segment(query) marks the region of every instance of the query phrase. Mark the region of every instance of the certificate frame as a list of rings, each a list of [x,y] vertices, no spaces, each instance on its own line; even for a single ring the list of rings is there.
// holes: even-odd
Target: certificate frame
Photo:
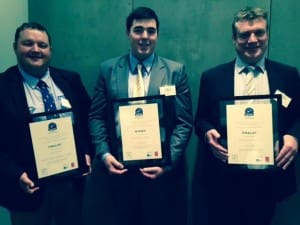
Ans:
[[[171,163],[169,137],[170,139],[170,130],[166,118],[166,112],[165,95],[156,95],[154,96],[149,96],[133,98],[129,98],[113,99],[113,111],[115,116],[114,141],[117,147],[117,159],[127,168],[141,168],[145,167],[170,165]]]
[[[33,174],[31,174],[33,180],[36,186],[55,180],[64,179],[68,179],[72,177],[78,177],[89,171],[89,169],[86,162],[84,153],[79,152],[78,146],[78,142],[75,137],[76,137],[73,121],[73,115],[71,107],[70,109],[65,109],[48,112],[36,113],[31,115],[31,120],[28,126],[30,134],[34,161],[34,169]],[[64,155],[71,155],[74,160],[69,164],[69,160],[64,158],[63,153],[61,154],[45,156],[40,157],[39,154],[43,149],[45,153],[51,148],[57,151],[66,151]],[[56,165],[58,164],[54,160],[58,161],[59,166],[62,165],[62,169],[56,169],[49,173],[43,171],[51,170],[48,166],[50,164]],[[50,137],[36,135],[36,131],[43,134],[43,132],[47,132]],[[52,115],[59,115],[59,118],[48,119],[47,117]],[[41,166],[41,162],[47,161],[49,158],[48,165]],[[70,129],[64,132],[63,129]],[[66,165],[63,165],[64,159]]]
[[[237,96],[223,99],[219,102],[220,112],[220,132],[225,135],[220,139],[220,144],[228,150],[229,157],[227,162],[229,166],[257,170],[264,170],[275,169],[275,158],[283,144],[282,135],[280,134],[278,126],[279,122],[279,112],[282,100],[280,95],[275,94],[272,95]]]

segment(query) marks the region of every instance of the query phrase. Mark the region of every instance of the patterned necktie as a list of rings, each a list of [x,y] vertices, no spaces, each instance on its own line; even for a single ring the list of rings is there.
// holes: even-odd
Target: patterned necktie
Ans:
[[[133,97],[141,97],[145,95],[144,90],[144,82],[143,78],[142,69],[143,65],[139,63],[138,65],[137,63],[137,76],[135,76],[135,80],[133,88]]]
[[[45,109],[45,112],[50,112],[58,110],[56,108],[56,106],[53,97],[50,93],[47,85],[44,81],[40,80],[39,81],[36,87],[39,87],[42,97]],[[57,118],[60,116],[57,114],[50,114],[52,115],[47,115],[47,119],[50,119]]]
[[[255,79],[254,80],[255,76],[259,73],[259,68],[255,66],[246,66],[244,70],[246,74],[245,92],[244,94],[247,95],[254,95],[256,94]]]

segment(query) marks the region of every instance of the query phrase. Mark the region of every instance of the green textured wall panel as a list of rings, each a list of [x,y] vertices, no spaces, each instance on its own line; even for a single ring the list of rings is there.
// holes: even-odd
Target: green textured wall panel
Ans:
[[[299,43],[300,37],[300,28],[299,24],[300,18],[300,2],[295,0],[291,1],[292,0],[287,1],[273,0],[272,2],[271,17],[271,26],[269,54],[270,58],[295,66],[296,66],[300,72],[300,62],[299,58],[300,54],[300,47]],[[284,201],[279,205],[274,221],[274,225],[296,225],[300,224],[300,216],[299,212],[300,204],[300,195],[299,190],[297,193]],[[298,190],[300,186],[300,157],[296,158],[297,178]]]
[[[14,56],[13,47],[14,35],[16,27],[22,23],[28,20],[27,0],[21,0],[23,1],[15,0],[0,0],[0,13],[1,17],[0,24],[1,29],[0,38],[0,73],[16,63],[15,54]],[[9,218],[9,214],[7,210],[1,207],[0,208],[0,225],[10,225],[11,223]],[[2,180],[2,185],[4,185],[3,182]]]
[[[1,17],[0,24],[1,29],[0,36],[0,72],[4,71],[10,66],[16,63],[15,56],[13,50],[13,42],[15,30],[19,24],[28,20],[27,0],[0,0],[0,13]]]
[[[94,85],[95,79],[98,73],[98,69],[101,61],[108,58],[122,54],[127,51],[127,40],[125,34],[125,23],[124,19],[131,9],[131,1],[124,0],[112,1],[106,0],[102,1],[84,0],[52,0],[47,2],[47,7],[45,7],[45,2],[37,0],[29,0],[29,19],[33,21],[37,21],[43,24],[48,28],[53,40],[53,57],[52,64],[57,66],[74,70],[80,72],[88,90],[91,94]]]
[[[157,12],[161,23],[157,51],[160,55],[183,62],[186,66],[192,91],[194,110],[196,109],[196,101],[198,96],[199,82],[201,72],[217,64],[233,59],[235,53],[231,39],[231,25],[233,13],[246,5],[262,7],[270,11],[271,27],[269,57],[300,67],[300,63],[297,57],[300,52],[300,47],[297,41],[300,39],[299,20],[300,2],[295,0],[206,0],[125,0],[53,0],[45,2],[38,0],[29,0],[29,20],[40,22],[46,26],[52,35],[53,43],[53,59],[52,64],[63,68],[79,71],[88,90],[91,94],[98,74],[99,65],[103,60],[126,53],[129,49],[125,32],[125,19],[132,8],[139,6],[149,6]],[[300,219],[295,210],[300,206],[298,194],[280,205],[273,224],[299,225]],[[187,153],[189,182],[192,180],[195,159],[197,155],[196,149],[197,141],[193,134]]]
[[[299,42],[300,38],[300,28],[299,24],[300,18],[299,11],[300,13],[300,2],[295,0],[291,1],[292,0],[287,1],[274,0],[272,1],[271,16],[271,28],[270,53],[270,57],[277,60],[296,66],[300,71],[300,62],[299,58],[300,52],[300,46]]]

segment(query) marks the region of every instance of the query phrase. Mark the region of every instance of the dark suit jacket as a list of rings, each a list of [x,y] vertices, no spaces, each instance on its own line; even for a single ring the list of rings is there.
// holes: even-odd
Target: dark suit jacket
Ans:
[[[192,110],[191,95],[185,70],[182,64],[160,57],[156,56],[152,67],[151,76],[148,92],[148,96],[156,95],[160,94],[160,87],[166,85],[174,85],[176,88],[176,96],[171,96],[166,98],[166,103],[168,111],[167,120],[171,128],[170,149],[174,168],[182,159],[192,131]],[[116,154],[114,151],[116,148],[111,138],[115,129],[113,111],[109,111],[113,108],[110,104],[111,100],[121,98],[128,98],[128,93],[129,55],[124,56],[112,59],[105,62],[101,65],[100,75],[96,85],[90,113],[90,125],[93,142],[96,147],[96,154],[102,155],[103,153],[110,152]]]
[[[32,179],[34,172],[34,159],[29,127],[29,123],[31,119],[27,104],[23,83],[23,78],[17,67],[13,66],[0,75],[0,122],[1,126],[0,131],[0,167],[1,189],[6,189],[1,191],[2,204],[8,208],[25,210],[38,207],[41,198],[43,190],[31,195],[25,193],[20,189],[18,181],[21,174],[26,171]],[[82,153],[90,153],[90,144],[87,119],[88,119],[88,112],[90,103],[90,99],[80,79],[79,74],[72,72],[50,67],[50,74],[55,83],[62,91],[71,104],[74,116],[74,132],[78,151]]]
[[[204,140],[205,133],[210,129],[215,129],[219,131],[222,137],[226,136],[219,126],[219,100],[223,98],[229,98],[234,96],[234,61],[223,64],[204,72],[201,77],[197,112],[195,118],[195,131],[198,136],[200,141]],[[287,134],[293,135],[300,140],[300,119],[300,84],[299,75],[296,68],[281,64],[270,60],[266,60],[265,64],[268,75],[270,89],[270,93],[274,94],[277,89],[289,96],[292,100],[287,108],[281,106],[279,110],[279,130],[282,135]],[[274,194],[276,198],[280,198],[295,191],[295,177],[294,164],[286,171],[279,169],[273,174],[273,184],[269,184],[274,189]],[[204,160],[206,173],[207,180],[213,183],[213,173],[228,173],[232,172],[225,164],[214,158],[211,153],[209,146],[205,144]]]

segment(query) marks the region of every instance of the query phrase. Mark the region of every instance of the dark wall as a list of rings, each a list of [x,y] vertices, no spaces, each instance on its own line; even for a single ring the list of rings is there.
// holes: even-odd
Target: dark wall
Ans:
[[[271,26],[269,55],[271,59],[279,60],[300,67],[300,63],[296,56],[300,54],[300,47],[296,42],[300,39],[299,20],[300,2],[295,0],[282,1],[278,0],[189,0],[182,1],[178,0],[154,0],[150,1],[136,0],[53,0],[45,2],[38,0],[29,0],[29,20],[40,22],[46,26],[52,35],[53,45],[53,58],[52,65],[80,72],[87,89],[92,94],[95,81],[97,77],[99,65],[103,60],[123,54],[129,50],[125,30],[125,19],[132,8],[143,5],[153,8],[159,16],[161,24],[157,53],[163,56],[185,63],[189,77],[195,110],[198,93],[200,75],[202,71],[217,64],[233,59],[235,55],[231,39],[231,24],[233,12],[247,5],[260,6],[270,11]],[[295,210],[300,206],[298,194],[291,199],[281,204],[273,224],[299,225],[300,219]],[[193,136],[188,149],[187,156],[189,181],[192,180],[195,159],[197,155],[195,135]]]

